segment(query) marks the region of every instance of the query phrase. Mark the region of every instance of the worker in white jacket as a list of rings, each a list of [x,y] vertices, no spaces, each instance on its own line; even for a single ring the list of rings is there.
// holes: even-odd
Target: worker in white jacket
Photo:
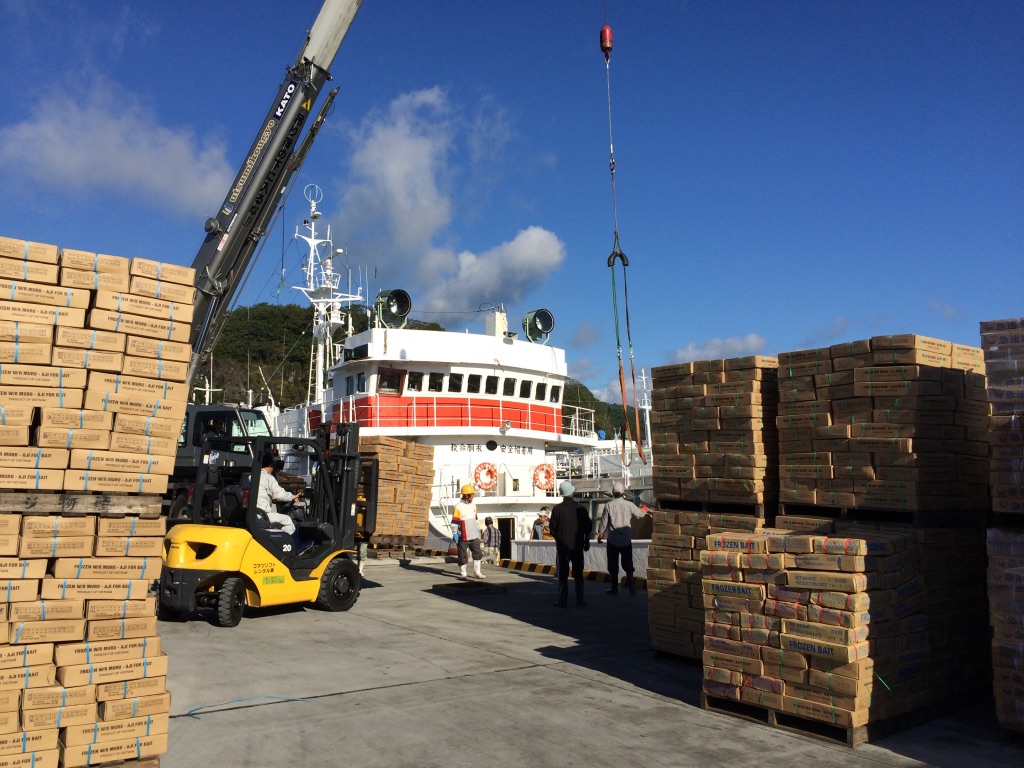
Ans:
[[[257,508],[264,512],[271,523],[277,523],[281,525],[281,529],[290,534],[294,534],[296,529],[294,521],[290,516],[278,512],[275,502],[287,502],[298,503],[300,495],[291,493],[282,487],[273,475],[273,458],[269,455],[263,459],[260,476],[257,503]]]
[[[461,500],[454,508],[452,518],[453,536],[456,540],[458,549],[458,563],[460,571],[460,578],[466,578],[468,561],[467,548],[472,555],[474,575],[476,579],[484,579],[481,569],[483,555],[480,537],[480,528],[477,507],[474,501],[475,487],[471,484],[465,484],[461,490]]]

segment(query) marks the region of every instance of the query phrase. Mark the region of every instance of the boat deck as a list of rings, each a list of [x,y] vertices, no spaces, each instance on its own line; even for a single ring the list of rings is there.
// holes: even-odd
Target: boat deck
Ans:
[[[987,705],[852,749],[700,708],[700,666],[653,653],[648,641],[646,594],[607,596],[601,583],[588,582],[586,608],[553,609],[554,577],[485,566],[486,585],[506,588],[475,595],[434,589],[435,585],[456,585],[454,565],[426,558],[368,562],[363,593],[350,613],[335,614],[297,607],[250,611],[239,627],[220,630],[198,617],[186,623],[161,623],[160,631],[170,657],[172,702],[169,749],[160,762],[163,768],[267,766],[470,766],[687,766],[857,768],[887,766],[1000,767],[1024,764],[1024,741],[1003,740]]]

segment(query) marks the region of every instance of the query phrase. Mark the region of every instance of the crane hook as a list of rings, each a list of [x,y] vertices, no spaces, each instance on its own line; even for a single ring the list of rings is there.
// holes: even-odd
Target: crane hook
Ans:
[[[605,58],[606,62],[609,62],[612,49],[612,31],[610,25],[604,25],[600,31],[600,46]]]

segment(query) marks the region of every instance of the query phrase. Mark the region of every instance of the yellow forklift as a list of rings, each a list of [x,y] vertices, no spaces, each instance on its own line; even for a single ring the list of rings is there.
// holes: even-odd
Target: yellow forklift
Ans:
[[[227,627],[238,625],[247,606],[260,607],[308,602],[330,611],[346,611],[356,603],[360,587],[360,555],[376,526],[378,460],[358,453],[358,424],[322,424],[312,439],[273,437],[206,439],[187,521],[173,526],[164,538],[163,567],[159,588],[159,611],[162,619],[182,618],[197,610],[212,609],[216,624]],[[301,493],[302,503],[275,510],[258,509],[260,475],[269,456],[277,470],[284,456],[308,463],[309,486]],[[290,533],[267,517],[268,510],[292,517],[295,531]]]

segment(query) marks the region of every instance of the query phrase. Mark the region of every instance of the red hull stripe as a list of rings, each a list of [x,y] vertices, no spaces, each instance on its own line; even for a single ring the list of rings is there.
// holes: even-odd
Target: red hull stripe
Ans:
[[[509,420],[512,428],[541,431],[562,434],[561,408],[525,402],[485,400],[452,397],[442,398],[383,396],[358,397],[353,403],[334,403],[331,407],[331,418],[336,421],[354,421],[365,427],[390,428],[429,427],[500,428]]]

